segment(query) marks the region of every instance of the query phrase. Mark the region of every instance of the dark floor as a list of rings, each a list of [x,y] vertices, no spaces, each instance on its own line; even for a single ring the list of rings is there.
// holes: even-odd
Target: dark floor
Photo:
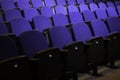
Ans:
[[[104,74],[103,75],[102,77],[94,77],[90,75],[86,74],[79,74],[78,80],[120,80],[120,68],[118,69],[111,69],[107,67],[100,67],[99,72],[100,73]],[[120,67],[120,61],[118,61],[117,60],[116,65]],[[72,80],[72,79],[71,78],[71,80]]]

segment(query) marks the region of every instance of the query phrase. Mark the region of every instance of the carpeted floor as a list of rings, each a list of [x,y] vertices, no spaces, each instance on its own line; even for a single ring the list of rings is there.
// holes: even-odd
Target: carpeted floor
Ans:
[[[79,75],[78,80],[120,80],[120,68],[118,69],[111,69],[106,67],[102,67],[99,69],[99,73],[102,73],[104,75],[101,77],[94,77],[90,75],[86,74],[79,74],[78,77]],[[118,64],[116,65],[120,67],[120,61],[119,61],[115,64]]]

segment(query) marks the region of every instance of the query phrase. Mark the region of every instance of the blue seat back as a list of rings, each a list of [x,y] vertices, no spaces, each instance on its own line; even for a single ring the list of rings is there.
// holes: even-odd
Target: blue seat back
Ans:
[[[63,49],[64,46],[68,44],[73,42],[73,41],[69,32],[67,28],[63,26],[58,26],[60,27],[55,27],[51,28],[49,32],[51,41],[53,45],[53,46],[58,48]]]
[[[72,28],[76,41],[80,41],[85,42],[89,40],[92,36],[92,34],[87,24],[83,22],[76,24],[74,24]]]
[[[22,18],[22,15],[20,11],[16,9],[11,9],[4,12],[5,17],[5,21],[8,22],[13,19],[16,18]]]
[[[71,5],[76,4],[76,0],[67,0],[68,5]]]
[[[42,2],[42,0],[32,0],[31,3],[32,1],[32,6],[37,9],[44,6]]]
[[[31,31],[33,30],[24,32],[20,35],[18,37],[20,41],[21,45],[23,49],[24,54],[30,58],[34,57],[36,54],[38,52],[42,50],[44,50],[48,48],[48,45],[46,40],[42,33],[38,31],[35,30]]]
[[[37,10],[34,8],[25,8],[24,11],[24,16],[26,20],[31,21],[33,20],[31,19],[35,16],[39,15]]]
[[[42,15],[44,15],[50,17],[53,15],[53,12],[51,8],[47,6],[43,7],[40,9]]]
[[[90,8],[91,11],[96,11],[98,8],[97,4],[93,3],[91,3],[89,4]]]
[[[47,6],[51,7],[56,5],[54,0],[44,0],[46,6]]]
[[[10,36],[6,35],[0,35],[0,60],[8,59],[14,57],[19,56],[19,53],[15,42]]]
[[[118,15],[115,9],[116,8],[110,7],[108,7],[107,10],[108,16],[111,17],[118,17]]]
[[[64,26],[69,24],[67,17],[63,14],[56,14],[52,16],[54,24],[54,26]]]
[[[87,5],[83,3],[79,5],[80,12],[82,13],[84,11],[89,10],[88,5]]]
[[[79,12],[78,8],[76,8],[78,7],[74,5],[70,5],[66,8],[68,8],[68,11],[69,13],[74,12]]]
[[[19,9],[22,10],[26,8],[29,8],[30,7],[29,0],[18,0],[17,3]]]
[[[107,5],[108,7],[112,7],[115,8],[115,6],[113,2],[109,1],[108,0]]]
[[[78,12],[73,12],[69,13],[70,20],[72,24],[74,24],[78,23],[83,22],[83,20],[82,15]]]
[[[101,2],[101,0],[94,0],[95,3],[97,3]]]
[[[59,5],[66,5],[66,1],[64,0],[56,0],[58,6]]]
[[[83,10],[83,15],[86,22],[92,21],[92,20],[96,19],[95,15],[92,11],[88,10],[84,11]]]
[[[85,1],[83,0],[77,0],[77,3],[80,4],[85,3]]]
[[[42,15],[37,16],[33,17],[33,22],[35,29],[37,29],[41,31],[41,32],[46,29],[49,28],[53,27],[52,26],[52,24],[49,18],[49,17]]]
[[[95,36],[99,36],[106,37],[109,33],[109,32],[106,25],[102,20],[98,19],[99,20],[93,20],[91,23],[94,35]]]
[[[120,1],[115,1],[115,5],[117,6],[120,6]]]
[[[113,32],[119,32],[120,34],[120,19],[117,17],[109,17],[108,19],[107,17],[107,21],[110,31]]]
[[[97,18],[98,19],[104,19],[104,20],[108,17],[105,9],[102,9],[100,8],[95,11]]]
[[[67,11],[65,7],[60,5],[59,5],[55,7],[55,10],[56,14],[60,13],[66,15],[67,15]]]
[[[13,2],[9,0],[2,0],[1,3],[0,1],[1,5],[2,10],[6,11],[7,10],[16,8],[14,2]]]
[[[10,21],[10,25],[12,32],[13,33],[17,36],[21,34],[23,32],[28,30],[32,30],[31,26],[28,21],[23,18],[18,18],[14,19]]]
[[[107,7],[105,3],[101,2],[97,4],[100,6],[98,7],[102,9],[106,9]]]
[[[88,3],[93,3],[93,0],[85,0],[87,4]]]

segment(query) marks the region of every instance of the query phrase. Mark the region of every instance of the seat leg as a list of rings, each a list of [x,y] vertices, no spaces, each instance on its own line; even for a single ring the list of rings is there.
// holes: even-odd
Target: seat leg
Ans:
[[[119,67],[115,65],[115,60],[111,60],[110,62],[110,66],[108,66],[112,69],[118,69]]]
[[[63,78],[61,79],[64,80],[69,80],[71,78],[74,80],[78,80],[78,77],[77,72],[73,72],[65,74]]]
[[[94,65],[93,67],[93,71],[92,76],[99,77],[104,76],[102,74],[98,73],[98,69],[97,65]]]
[[[75,73],[73,73],[73,80],[78,80],[78,75],[75,71]]]

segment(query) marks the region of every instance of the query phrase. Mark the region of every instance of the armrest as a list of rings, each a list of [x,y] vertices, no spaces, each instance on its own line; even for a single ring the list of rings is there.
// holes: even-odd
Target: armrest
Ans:
[[[118,32],[113,32],[108,35],[109,36],[120,35],[120,33]]]
[[[0,65],[1,63],[5,63],[16,60],[22,60],[26,58],[27,60],[28,58],[26,56],[22,55],[23,56],[18,56],[5,59],[0,61]]]
[[[110,33],[107,37],[107,38],[114,39],[120,39],[120,33],[116,32],[112,33]]]
[[[98,47],[99,46],[103,46],[104,45],[104,41],[103,37],[99,36],[98,37],[94,37],[87,41],[87,43],[88,43],[92,44],[89,46],[94,46]]]
[[[111,40],[109,39],[111,38],[105,38],[102,40],[107,41]]]
[[[79,42],[75,41],[71,43],[64,46],[64,48],[70,46],[79,44],[83,44],[83,42]]]
[[[91,46],[91,43],[84,43],[85,46]]]
[[[17,38],[15,34],[11,33],[9,33],[8,36],[9,36],[14,40],[17,42]]]
[[[55,50],[59,51],[59,49],[57,48],[47,48],[49,49],[42,50],[37,52],[36,54],[40,54],[51,50]]]
[[[69,50],[59,50],[62,52],[67,52]]]
[[[88,42],[88,43],[97,39],[101,39],[102,38],[103,40],[102,36],[98,36],[90,38],[87,42]]]
[[[17,36],[13,33],[8,33],[8,35],[13,36]]]

